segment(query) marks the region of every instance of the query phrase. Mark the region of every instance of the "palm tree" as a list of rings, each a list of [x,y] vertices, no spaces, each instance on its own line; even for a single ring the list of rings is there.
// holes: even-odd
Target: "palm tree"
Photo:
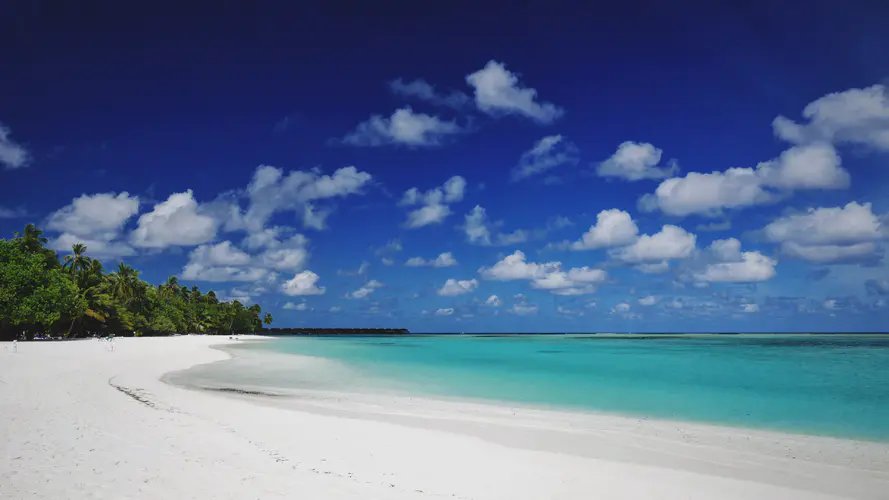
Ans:
[[[271,314],[270,313],[266,313],[263,319],[263,323],[267,325],[271,325],[273,321],[273,318]]]
[[[139,272],[121,261],[117,271],[106,276],[107,289],[113,297],[126,306],[139,302],[144,298],[144,283],[138,277]]]
[[[77,272],[86,270],[90,267],[92,259],[84,254],[87,248],[83,243],[75,243],[72,247],[72,255],[65,256],[63,267],[69,269],[74,279],[75,284],[79,283]]]
[[[48,240],[46,237],[43,237],[43,231],[38,228],[33,223],[29,223],[25,227],[22,233],[17,232],[13,233],[16,238],[21,238],[23,246],[27,252],[37,252],[43,249],[43,245],[47,244]]]
[[[180,294],[180,289],[177,276],[170,276],[166,282],[158,287],[162,297],[172,298]]]

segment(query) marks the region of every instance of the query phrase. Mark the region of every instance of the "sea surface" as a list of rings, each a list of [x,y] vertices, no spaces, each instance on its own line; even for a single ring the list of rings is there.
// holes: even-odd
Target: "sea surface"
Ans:
[[[288,337],[241,344],[235,349],[254,357],[275,354],[276,361],[237,376],[254,385],[350,391],[371,390],[375,387],[410,394],[513,402],[551,408],[586,410],[879,441],[889,441],[889,335],[688,335],[674,336],[544,335],[530,336],[416,335],[393,337]],[[286,360],[293,354],[325,359],[341,369],[336,373],[304,364],[297,370]]]

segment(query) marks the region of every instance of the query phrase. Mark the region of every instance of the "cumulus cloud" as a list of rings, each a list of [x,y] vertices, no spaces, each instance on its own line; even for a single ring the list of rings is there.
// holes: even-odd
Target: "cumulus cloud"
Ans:
[[[273,215],[279,212],[294,212],[306,228],[321,229],[326,228],[326,217],[330,212],[330,208],[318,209],[315,205],[336,198],[342,198],[363,193],[364,188],[372,181],[372,176],[351,166],[338,169],[331,175],[323,174],[319,169],[290,171],[286,176],[281,168],[261,164],[256,170],[246,190],[249,198],[249,207],[243,215],[238,215],[239,220],[235,225],[242,226],[252,233],[262,231]]]
[[[758,252],[752,251],[740,252],[741,245],[739,240],[732,238],[714,241],[707,249],[710,257],[715,261],[706,265],[703,270],[694,276],[698,281],[705,282],[740,283],[751,283],[767,281],[773,278],[776,274],[775,268],[777,261]]]
[[[568,247],[573,250],[586,250],[628,245],[636,240],[638,233],[638,228],[629,213],[618,209],[602,210],[597,216],[596,224],[590,227],[588,231],[582,235],[581,239],[572,243]]]
[[[538,306],[534,305],[526,304],[514,304],[511,310],[511,312],[517,315],[527,315],[536,314],[538,311]]]
[[[572,268],[566,271],[562,271],[561,262],[536,263],[527,261],[524,253],[517,250],[512,254],[503,258],[490,268],[480,268],[479,272],[483,279],[504,281],[521,280],[529,280],[533,288],[547,290],[554,294],[561,295],[580,295],[595,292],[595,285],[607,281],[607,273],[602,270],[586,267]]]
[[[354,131],[346,135],[342,140],[345,145],[375,147],[390,145],[403,145],[409,147],[424,147],[439,146],[449,137],[464,131],[456,122],[443,120],[439,117],[413,111],[411,107],[407,106],[397,110],[388,118],[381,115],[373,115],[366,121],[359,124]]]
[[[21,168],[28,166],[31,158],[29,152],[22,146],[11,139],[11,130],[0,122],[0,164],[3,164],[4,168],[9,170]]]
[[[449,267],[456,266],[458,263],[451,252],[440,253],[435,259],[426,260],[421,257],[414,257],[409,259],[405,262],[405,266],[410,267]]]
[[[317,295],[325,294],[326,288],[317,286],[320,276],[310,270],[306,270],[295,274],[293,278],[284,282],[281,287],[281,290],[284,294],[292,296]]]
[[[639,143],[631,141],[627,141],[620,144],[612,156],[599,164],[595,170],[600,177],[613,177],[631,181],[666,178],[678,171],[678,167],[674,163],[667,167],[658,167],[662,156],[662,151],[649,143]]]
[[[194,246],[210,241],[215,237],[219,223],[216,219],[201,212],[191,190],[170,195],[166,201],[156,204],[151,212],[141,215],[138,220],[136,229],[130,234],[130,242],[136,247],[161,249],[173,246]]]
[[[622,302],[617,304],[612,308],[612,312],[623,313],[629,312],[631,309],[631,305],[626,302]]]
[[[643,196],[639,202],[639,208],[644,211],[660,210],[670,215],[681,216],[696,214],[707,216],[718,216],[728,209],[738,209],[775,202],[793,190],[832,189],[842,189],[849,186],[850,178],[849,173],[841,167],[840,158],[832,146],[823,143],[792,147],[785,151],[777,158],[761,163],[755,168],[732,168],[722,172],[703,173],[691,172],[682,177],[669,178],[661,182],[654,193]]]
[[[855,88],[826,95],[808,104],[801,113],[806,123],[797,123],[783,116],[778,116],[773,122],[773,129],[776,136],[786,141],[797,144],[824,142],[836,144],[845,143],[861,145],[884,151],[889,151],[889,101],[885,85],[876,85],[866,88]]]
[[[458,91],[440,92],[432,85],[422,79],[418,79],[410,81],[405,81],[402,77],[389,82],[389,88],[393,93],[404,97],[417,99],[428,102],[434,105],[449,107],[455,109],[462,109],[471,102],[470,97],[462,92]]]
[[[377,280],[370,280],[364,285],[358,289],[352,292],[347,295],[348,298],[357,299],[364,299],[369,297],[375,290],[385,286]]]
[[[447,279],[443,286],[437,291],[438,295],[443,296],[454,296],[466,294],[472,292],[478,287],[478,283],[476,279],[466,280]]]
[[[806,213],[781,217],[768,224],[763,230],[765,237],[770,241],[780,244],[781,252],[790,256],[817,263],[833,263],[866,260],[879,258],[876,242],[886,238],[889,232],[879,217],[873,213],[871,203],[863,203],[851,202],[842,207],[826,207],[809,209]]]
[[[436,310],[435,315],[438,316],[450,316],[454,314],[454,309],[452,308],[440,308]]]
[[[631,245],[614,249],[609,252],[613,258],[628,263],[641,263],[682,259],[689,256],[694,250],[696,245],[696,236],[680,227],[672,225],[664,225],[660,231],[652,235],[640,235]]]
[[[541,278],[548,274],[560,270],[561,262],[551,262],[539,264],[532,262],[527,262],[524,252],[517,250],[512,254],[507,256],[489,268],[482,268],[478,271],[484,279],[504,281],[519,280],[529,280]]]
[[[533,288],[547,290],[556,295],[581,295],[595,292],[596,287],[594,286],[607,281],[607,273],[599,269],[593,269],[586,267],[574,268],[567,271],[554,271],[532,280],[531,284]]]
[[[528,231],[520,229],[515,230],[509,233],[503,233],[498,231],[498,227],[501,223],[493,223],[489,221],[486,211],[483,207],[476,205],[472,210],[465,215],[465,221],[462,227],[468,243],[483,246],[503,246],[512,245],[524,242],[528,240],[530,236]]]
[[[492,116],[497,116],[513,114],[522,115],[542,124],[548,124],[553,122],[564,114],[564,110],[549,102],[541,102],[537,100],[537,91],[532,88],[527,88],[522,86],[517,75],[507,70],[503,63],[492,60],[487,63],[485,67],[467,76],[466,81],[474,90],[475,103],[480,110]]]
[[[654,296],[647,296],[638,299],[638,303],[643,306],[650,306],[654,305],[658,302],[658,298]]]
[[[759,305],[754,303],[750,303],[746,304],[742,304],[741,306],[742,308],[742,312],[747,313],[755,313],[760,311]]]
[[[551,135],[543,138],[536,142],[533,147],[522,154],[517,165],[511,172],[512,181],[518,181],[529,177],[547,172],[562,165],[576,165],[579,161],[577,147],[561,135]]]
[[[252,255],[237,247],[230,241],[225,241],[215,244],[200,245],[190,252],[188,261],[183,269],[182,275],[184,279],[215,282],[242,281],[248,282],[267,278],[274,275],[275,271],[292,272],[301,270],[308,261],[309,253],[305,246],[309,240],[298,234],[286,240],[274,239],[265,243],[262,251]]]
[[[503,304],[502,303],[501,299],[496,295],[492,295],[485,301],[485,305],[492,307],[499,307]]]
[[[131,196],[126,192],[118,193],[103,193],[91,195],[83,195],[74,199],[72,203],[51,214],[47,219],[46,226],[48,230],[62,233],[49,242],[49,247],[59,251],[70,250],[74,243],[84,243],[91,255],[114,257],[134,255],[134,251],[127,243],[121,240],[123,226],[139,211],[139,201],[137,197]]]
[[[453,176],[441,186],[422,192],[416,186],[405,191],[399,204],[403,206],[409,206],[422,205],[409,212],[405,227],[415,229],[433,224],[439,224],[452,213],[448,205],[462,200],[465,192],[466,182],[462,176]]]
[[[288,310],[305,311],[309,310],[308,304],[304,302],[299,303],[287,302],[283,307],[283,309]]]

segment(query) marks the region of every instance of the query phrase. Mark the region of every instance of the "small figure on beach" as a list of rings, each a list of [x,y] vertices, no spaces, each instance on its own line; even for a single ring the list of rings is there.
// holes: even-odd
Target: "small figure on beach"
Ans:
[[[17,353],[17,340],[13,340],[12,343],[12,347],[13,353]]]

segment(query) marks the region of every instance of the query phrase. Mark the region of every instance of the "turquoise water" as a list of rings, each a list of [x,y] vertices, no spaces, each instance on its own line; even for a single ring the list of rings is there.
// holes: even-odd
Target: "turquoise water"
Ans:
[[[604,336],[457,336],[359,337],[292,337],[254,343],[245,348],[336,359],[369,376],[419,394],[476,398],[684,420],[805,433],[889,441],[889,336],[699,336],[611,338]]]

